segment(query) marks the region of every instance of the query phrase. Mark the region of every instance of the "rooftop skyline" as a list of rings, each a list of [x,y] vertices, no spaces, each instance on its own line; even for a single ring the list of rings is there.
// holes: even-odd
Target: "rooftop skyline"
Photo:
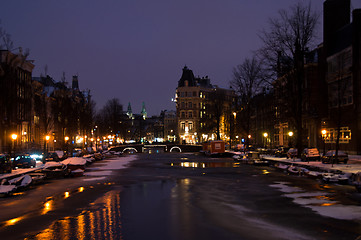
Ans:
[[[279,9],[288,9],[298,1],[294,0],[223,1],[219,0],[209,1],[204,0],[194,1],[189,0],[177,1],[158,0],[150,2],[145,0],[129,1],[101,1],[51,2],[43,0],[32,1],[21,0],[4,2],[0,11],[1,26],[11,35],[15,47],[30,48],[30,59],[35,61],[34,77],[45,75],[45,66],[47,66],[47,74],[59,82],[64,72],[70,87],[73,74],[78,76],[80,90],[89,89],[99,110],[110,98],[118,98],[122,104],[125,111],[130,101],[134,113],[140,113],[144,101],[149,116],[156,115],[162,110],[170,110],[175,109],[172,99],[179,80],[182,74],[182,68],[186,65],[193,70],[195,76],[209,76],[212,84],[227,88],[232,77],[232,68],[239,64],[262,45],[257,33],[268,26],[268,18],[277,17]],[[311,1],[313,9],[320,14],[317,44],[322,43],[322,6],[324,1]],[[352,9],[361,7],[361,2],[352,0]]]

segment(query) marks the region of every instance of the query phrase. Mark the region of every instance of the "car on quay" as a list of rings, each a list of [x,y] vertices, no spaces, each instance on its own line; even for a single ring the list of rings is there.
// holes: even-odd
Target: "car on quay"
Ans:
[[[322,158],[322,163],[333,163],[337,164],[341,162],[347,164],[349,157],[348,159],[348,154],[346,152],[342,151],[339,150],[336,158],[336,150],[330,150],[326,152],[326,153]]]
[[[302,153],[301,156],[301,160],[304,161],[320,161],[320,154],[318,149],[316,148],[305,148]]]
[[[286,147],[281,147],[277,149],[277,151],[276,149],[274,154],[276,158],[277,157],[283,158],[287,157],[287,153],[290,148]]]
[[[287,158],[296,158],[298,154],[298,152],[297,148],[290,148],[287,152]]]
[[[0,173],[11,173],[12,169],[12,165],[11,160],[9,155],[5,154],[0,154]]]
[[[60,161],[60,160],[59,156],[57,152],[53,151],[54,152],[49,152],[46,154],[45,155],[44,160],[45,162],[52,161],[56,161],[56,162]]]
[[[36,162],[35,158],[34,158],[27,154],[23,154],[25,155],[19,155],[13,159],[12,165],[13,169],[20,168],[35,168],[36,166]]]

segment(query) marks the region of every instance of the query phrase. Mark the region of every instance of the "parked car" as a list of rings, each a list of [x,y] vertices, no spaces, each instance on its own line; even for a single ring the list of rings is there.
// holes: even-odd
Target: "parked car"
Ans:
[[[288,147],[281,147],[276,150],[274,155],[276,156],[274,157],[287,157],[287,153],[289,149]]]
[[[334,163],[339,164],[337,163],[344,162],[346,165],[348,161],[348,154],[346,152],[338,150],[338,154],[336,159],[336,151],[334,150],[329,150],[331,151],[327,151],[325,155],[322,158],[322,163]]]
[[[302,161],[318,161],[320,160],[320,156],[319,152],[317,148],[305,148],[302,153],[301,156]]]
[[[60,159],[57,153],[58,152],[49,152],[45,155],[45,159],[44,157],[45,162],[50,161],[56,161],[56,162],[60,161]]]
[[[20,155],[16,157],[15,158],[12,164],[12,166],[14,169],[17,168],[27,168],[36,167],[36,160],[29,155],[25,154],[27,155]]]
[[[0,173],[11,173],[12,169],[12,164],[10,158],[10,156],[6,154],[0,154]]]
[[[73,151],[73,152],[72,156],[75,157],[82,157],[80,156],[84,155],[82,149],[80,148],[75,148]]]
[[[296,148],[290,148],[287,153],[287,158],[293,158],[297,157],[298,151]]]

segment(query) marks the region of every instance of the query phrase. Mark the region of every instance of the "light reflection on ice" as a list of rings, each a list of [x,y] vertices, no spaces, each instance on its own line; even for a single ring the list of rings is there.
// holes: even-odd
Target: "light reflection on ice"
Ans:
[[[276,184],[269,185],[278,189],[285,194],[283,196],[293,199],[294,204],[295,203],[311,209],[321,215],[338,219],[346,220],[361,219],[361,206],[351,205],[343,205],[336,201],[332,201],[328,195],[323,192],[307,192],[301,188],[288,186],[286,182],[276,182]]]

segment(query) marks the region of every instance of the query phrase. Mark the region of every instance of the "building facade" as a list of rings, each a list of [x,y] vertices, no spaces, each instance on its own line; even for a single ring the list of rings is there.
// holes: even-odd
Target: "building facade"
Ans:
[[[235,98],[234,91],[217,87],[211,84],[209,77],[198,78],[194,77],[193,71],[186,66],[182,69],[182,76],[178,82],[178,86],[176,90],[176,105],[178,130],[178,138],[181,143],[193,144],[205,141],[217,139],[229,140],[230,132],[230,126],[229,126],[232,108]]]
[[[0,50],[0,144],[1,152],[9,152],[14,151],[16,147],[27,148],[31,140],[32,133],[30,128],[32,117],[32,94],[31,79],[34,66],[31,61],[27,60],[20,49],[18,54],[5,50]]]

